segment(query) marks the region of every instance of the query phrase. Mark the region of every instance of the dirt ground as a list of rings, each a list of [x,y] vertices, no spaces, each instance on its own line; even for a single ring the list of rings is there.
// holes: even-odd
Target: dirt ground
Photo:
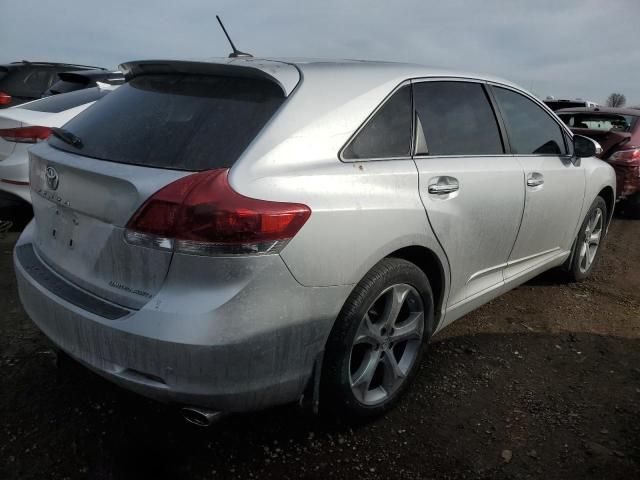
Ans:
[[[122,390],[78,366],[56,367],[54,355],[44,336],[32,325],[19,304],[11,263],[11,251],[16,235],[0,241],[0,479],[86,478],[95,479],[189,478],[366,479],[386,478],[501,479],[635,479],[640,478],[640,221],[616,219],[593,277],[583,285],[565,285],[555,273],[547,273],[470,314],[437,336],[424,360],[415,385],[395,410],[385,417],[356,428],[309,416],[290,406],[245,416],[232,417],[207,430],[186,424],[172,407],[160,405]]]

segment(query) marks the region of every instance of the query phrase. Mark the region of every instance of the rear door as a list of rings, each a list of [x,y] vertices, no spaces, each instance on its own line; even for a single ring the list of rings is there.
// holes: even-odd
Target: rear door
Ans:
[[[518,238],[509,259],[509,265],[505,272],[506,279],[524,272],[564,254],[571,248],[583,203],[585,187],[585,173],[579,162],[574,164],[568,145],[568,136],[558,121],[532,99],[512,89],[494,86],[493,91],[503,117],[511,150],[518,162],[522,164],[525,174],[525,208]]]
[[[160,289],[168,271],[172,255],[171,249],[158,249],[130,244],[125,241],[126,225],[140,206],[159,189],[192,172],[231,166],[284,101],[283,91],[274,82],[245,78],[221,77],[202,75],[165,74],[139,76],[114,91],[70,121],[63,127],[82,141],[73,145],[51,136],[48,143],[37,145],[31,150],[30,175],[36,230],[34,241],[36,251],[46,263],[64,277],[100,297],[131,308],[140,308]],[[52,97],[43,101],[56,102],[58,98]]]
[[[451,268],[451,289],[448,303],[450,307],[465,300],[491,290],[503,284],[503,271],[516,238],[522,215],[524,199],[523,172],[521,165],[511,156],[506,155],[498,118],[495,114],[490,98],[483,83],[470,81],[430,81],[414,82],[414,102],[416,114],[416,148],[415,161],[419,171],[421,196],[431,225],[448,257]]]

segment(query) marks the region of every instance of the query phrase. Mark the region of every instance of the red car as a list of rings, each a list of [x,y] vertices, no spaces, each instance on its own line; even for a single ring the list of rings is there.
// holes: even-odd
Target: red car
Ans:
[[[598,107],[594,108],[567,108],[555,112],[574,133],[592,138],[602,145],[603,151],[599,157],[612,165],[616,172],[618,200],[623,200],[625,204],[625,210],[636,218],[640,218],[640,121],[640,110],[617,108]]]

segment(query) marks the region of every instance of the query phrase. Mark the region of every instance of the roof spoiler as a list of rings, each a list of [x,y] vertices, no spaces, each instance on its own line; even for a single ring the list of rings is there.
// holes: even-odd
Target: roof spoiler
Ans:
[[[283,81],[265,70],[266,65],[258,61],[251,65],[239,62],[229,63],[201,62],[164,60],[129,61],[118,66],[123,73],[126,81],[141,75],[152,74],[193,74],[222,76],[246,78],[265,80],[276,84],[282,89],[284,96],[288,96],[298,82],[299,76],[296,69],[296,80],[292,84],[289,74]],[[295,68],[288,64],[278,62],[282,67]],[[270,71],[277,72],[273,67],[274,62],[270,62]]]

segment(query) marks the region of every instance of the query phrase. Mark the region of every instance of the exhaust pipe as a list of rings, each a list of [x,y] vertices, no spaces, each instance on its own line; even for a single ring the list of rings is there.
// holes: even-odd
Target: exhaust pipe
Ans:
[[[186,421],[198,426],[204,427],[208,427],[222,418],[224,412],[215,411],[203,408],[187,406],[181,408],[180,411],[183,417]]]

